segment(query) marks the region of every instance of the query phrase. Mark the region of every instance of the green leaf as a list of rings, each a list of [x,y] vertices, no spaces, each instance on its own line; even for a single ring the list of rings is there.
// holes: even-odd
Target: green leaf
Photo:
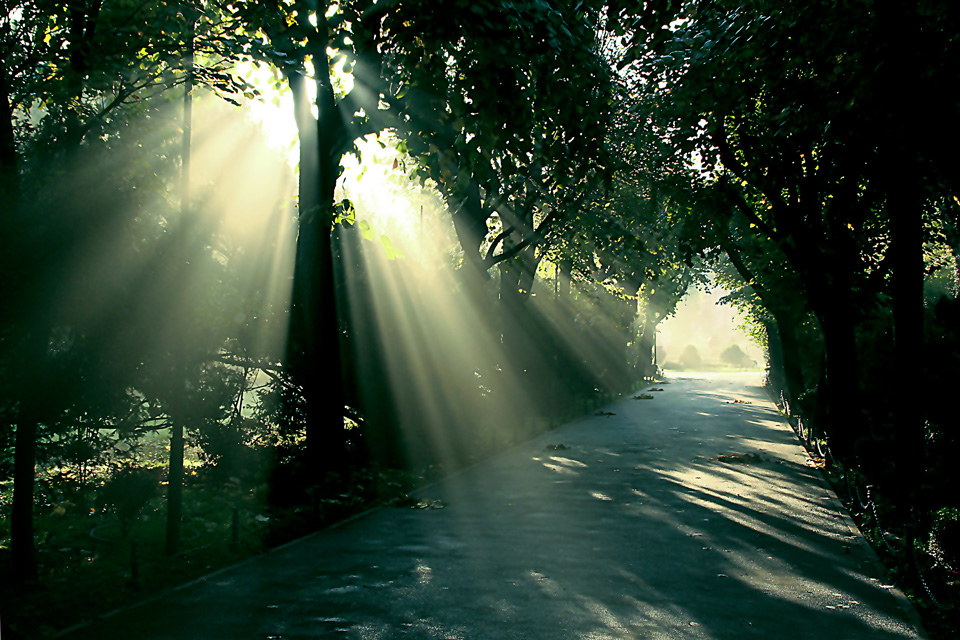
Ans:
[[[364,220],[361,220],[357,223],[365,240],[372,240],[374,236],[374,232],[372,227],[368,221]]]

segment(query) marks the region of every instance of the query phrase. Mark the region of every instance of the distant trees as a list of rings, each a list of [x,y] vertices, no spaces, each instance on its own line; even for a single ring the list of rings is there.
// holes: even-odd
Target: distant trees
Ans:
[[[722,362],[736,368],[746,368],[757,364],[751,360],[738,344],[732,344],[721,352],[720,357]]]
[[[703,361],[698,349],[693,344],[688,344],[683,349],[679,357],[679,363],[684,369],[697,371],[702,367]]]

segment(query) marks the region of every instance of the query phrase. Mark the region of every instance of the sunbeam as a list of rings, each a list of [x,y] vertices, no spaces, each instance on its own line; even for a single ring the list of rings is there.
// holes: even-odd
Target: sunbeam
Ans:
[[[340,232],[341,268],[347,324],[354,327],[353,343],[357,401],[368,418],[392,423],[397,433],[395,440],[377,430],[368,445],[390,458],[422,464],[436,458],[447,464],[488,454],[503,444],[528,438],[544,428],[546,419],[558,417],[567,406],[564,390],[578,385],[590,389],[631,388],[624,369],[624,311],[634,302],[606,300],[605,291],[587,287],[556,300],[554,282],[537,279],[516,341],[506,344],[503,310],[496,313],[497,279],[470,285],[459,269],[458,244],[449,211],[427,181],[424,186],[408,177],[405,156],[370,139],[361,144],[363,162],[350,164],[341,183],[340,196],[349,199],[356,209],[356,224]]]

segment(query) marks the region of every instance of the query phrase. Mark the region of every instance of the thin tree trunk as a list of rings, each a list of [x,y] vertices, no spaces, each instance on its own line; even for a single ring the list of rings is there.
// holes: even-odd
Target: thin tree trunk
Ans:
[[[37,577],[36,554],[34,540],[33,511],[38,423],[38,372],[42,370],[46,354],[46,330],[39,326],[30,327],[21,316],[28,304],[29,291],[24,289],[23,277],[31,270],[20,261],[18,253],[5,246],[0,251],[3,255],[3,271],[10,281],[4,285],[4,298],[0,303],[0,325],[4,328],[11,326],[29,331],[22,342],[23,352],[4,354],[12,360],[26,363],[27,375],[22,377],[17,385],[20,404],[16,422],[14,449],[14,492],[11,516],[11,540],[13,578],[20,583],[35,581]],[[13,115],[9,94],[10,89],[5,68],[0,70],[0,197],[3,227],[8,239],[21,237],[19,158],[14,139]]]
[[[793,318],[788,319],[790,314],[772,312],[775,318],[777,337],[779,341],[781,353],[781,363],[786,388],[791,401],[799,397],[808,388],[801,363],[801,346],[797,338],[798,324]]]
[[[170,452],[168,470],[167,507],[166,540],[166,553],[171,556],[179,551],[180,537],[180,528],[183,512],[182,504],[184,465],[184,428],[178,417],[174,416],[171,422]],[[177,392],[181,391],[178,384]]]
[[[46,357],[46,331],[35,327],[25,341],[24,361],[27,373],[20,382],[20,405],[15,438],[14,467],[14,495],[11,516],[11,543],[14,580],[21,583],[34,582],[37,578],[36,551],[34,537],[33,506],[34,502],[38,427],[43,387],[40,373],[44,369]]]
[[[169,455],[166,542],[166,554],[171,555],[179,552],[180,534],[180,525],[182,518],[183,467],[184,453],[184,427],[179,414],[183,407],[181,402],[177,398],[171,425],[170,450]],[[182,152],[181,150],[181,226],[187,223],[191,208],[190,195],[191,140],[192,130],[192,98],[193,80],[192,76],[193,56],[193,23],[188,26],[187,45],[187,76],[184,87]],[[186,371],[183,367],[175,366],[174,396],[184,393],[183,382],[186,376]]]
[[[825,377],[823,381],[822,396],[818,394],[818,409],[825,410],[826,427],[831,438],[831,446],[836,456],[842,459],[853,459],[855,452],[855,443],[863,433],[861,414],[861,396],[859,367],[852,307],[844,296],[834,297],[831,306],[818,314],[824,335],[826,362]]]
[[[638,339],[639,347],[639,356],[641,360],[642,373],[643,377],[651,377],[656,375],[657,364],[656,360],[655,345],[657,327],[659,323],[657,319],[658,315],[655,310],[648,309],[644,314],[643,325]]]
[[[16,215],[18,211],[19,195],[19,161],[16,147],[13,124],[13,112],[9,96],[10,89],[8,85],[6,70],[0,69],[0,197],[3,203],[3,209],[11,214]],[[10,221],[4,219],[5,228],[9,228]]]
[[[37,579],[36,554],[33,537],[33,508],[36,456],[37,422],[28,410],[22,410],[17,426],[15,443],[14,484],[14,497],[11,518],[11,541],[14,577],[19,582],[29,582]]]

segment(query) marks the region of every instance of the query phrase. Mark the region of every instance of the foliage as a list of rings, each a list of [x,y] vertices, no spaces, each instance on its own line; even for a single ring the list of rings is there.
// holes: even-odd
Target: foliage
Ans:
[[[736,344],[732,344],[721,353],[721,359],[724,363],[736,368],[746,368],[755,364],[743,351],[741,347]]]
[[[271,499],[289,506],[291,526],[306,527],[358,507],[383,466],[477,458],[653,374],[656,326],[673,313],[687,289],[712,274],[768,345],[771,380],[827,429],[839,458],[870,471],[884,489],[910,485],[898,504],[917,504],[929,529],[949,538],[957,446],[947,386],[956,365],[958,213],[948,134],[930,130],[958,115],[946,93],[956,61],[956,11],[939,0],[926,0],[903,10],[900,32],[880,1],[640,3],[557,0],[295,2],[13,2],[0,21],[0,198],[5,202],[0,267],[8,277],[0,316],[0,474],[5,478],[34,465],[61,478],[60,488],[17,489],[26,512],[69,486],[75,506],[90,500],[90,487],[103,477],[100,500],[118,511],[126,534],[140,508],[162,509],[146,459],[162,456],[160,429],[184,428],[203,465],[224,483],[259,481],[251,469],[272,468]],[[218,203],[196,184],[189,203],[180,176],[184,154],[180,101],[189,79],[193,101],[254,99],[260,92],[232,72],[240,60],[271,66],[275,84],[292,91],[300,139],[298,212],[286,201],[265,212],[278,232],[261,246],[218,228]],[[445,202],[452,237],[450,283],[419,276],[407,260],[412,254],[364,217],[368,193],[342,194],[342,161],[367,134],[394,148],[387,163],[397,188]],[[271,295],[263,274],[280,253],[285,220],[298,221],[293,303]],[[936,390],[918,422],[900,420],[889,392],[892,362],[897,376],[916,373]],[[492,347],[455,362],[453,342],[432,330],[449,317],[471,318],[470,339]],[[390,375],[388,351],[407,338],[404,364],[429,357],[423,391]],[[420,317],[409,337],[377,317]],[[379,277],[404,290],[400,302],[379,300]],[[916,105],[893,94],[907,76],[915,78]],[[892,440],[908,444],[881,466],[876,450]],[[743,352],[734,344],[721,357],[733,366],[745,366]],[[259,334],[290,326],[288,346]],[[421,403],[440,388],[457,402]],[[704,364],[692,349],[678,360],[692,369]],[[320,442],[323,462],[303,456]],[[446,448],[430,441],[440,424]]]
[[[126,539],[129,534],[132,523],[147,504],[159,492],[159,475],[155,469],[151,469],[136,467],[127,467],[119,470],[111,475],[98,492],[98,501],[113,511],[119,519],[121,524],[121,538]]]
[[[691,370],[698,370],[703,364],[702,358],[698,351],[694,345],[686,345],[681,353],[679,357],[679,363],[684,369]]]
[[[946,476],[955,452],[935,410],[938,400],[917,406],[895,401],[889,392],[891,381],[942,366],[955,368],[959,353],[952,343],[952,329],[942,322],[953,306],[952,271],[955,179],[945,176],[944,142],[932,129],[956,115],[957,105],[938,85],[956,62],[956,12],[939,0],[906,5],[868,0],[800,4],[766,0],[746,5],[734,2],[689,3],[660,8],[671,16],[656,30],[637,29],[628,35],[622,65],[654,92],[659,140],[686,159],[696,202],[683,217],[688,249],[707,258],[731,293],[728,300],[741,306],[768,337],[771,379],[803,414],[828,435],[836,464],[859,469],[888,494],[909,534],[923,537],[939,509],[956,503],[944,490],[956,480]],[[902,77],[918,78],[909,91],[903,91]]]

